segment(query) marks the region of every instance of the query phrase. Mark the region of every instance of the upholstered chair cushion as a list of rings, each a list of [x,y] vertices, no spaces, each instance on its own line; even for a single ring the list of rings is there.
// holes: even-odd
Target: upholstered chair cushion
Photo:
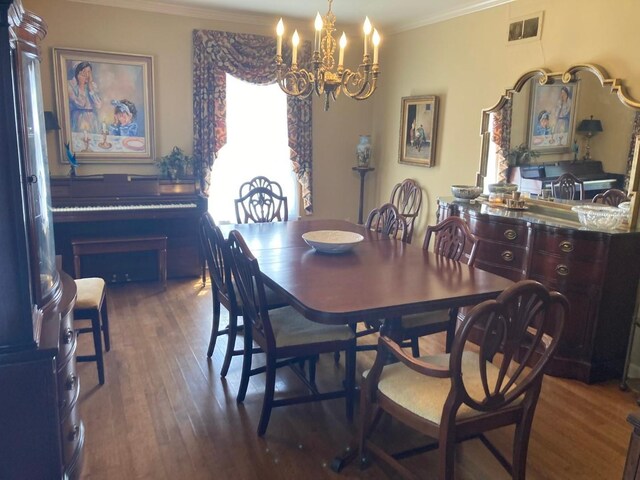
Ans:
[[[437,323],[445,322],[449,320],[449,310],[436,310],[438,311],[433,311],[403,316],[401,320],[402,329],[408,329],[420,326],[430,325]]]
[[[277,347],[326,342],[333,341],[344,341],[354,338],[355,335],[352,329],[347,325],[327,325],[311,321],[305,318],[292,307],[284,307],[268,311]]]
[[[415,372],[402,363],[396,363],[384,367],[378,386],[380,393],[402,407],[427,420],[439,425],[444,405],[451,388],[451,379],[431,377]],[[465,350],[462,357],[462,369],[465,387],[471,397],[477,400],[485,399],[479,368],[479,357],[477,353]],[[420,357],[420,361],[449,368],[449,354]],[[458,410],[457,418],[467,418],[479,413],[463,403]],[[494,384],[498,374],[498,367],[488,362],[487,367],[488,384]],[[365,371],[363,375],[367,375],[369,371]]]
[[[78,309],[99,309],[102,301],[104,289],[106,285],[104,280],[101,278],[82,278],[75,280],[77,288],[77,298],[75,308]]]

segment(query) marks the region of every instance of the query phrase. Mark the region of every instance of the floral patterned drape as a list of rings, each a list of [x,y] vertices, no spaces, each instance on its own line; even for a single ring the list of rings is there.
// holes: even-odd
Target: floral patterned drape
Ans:
[[[211,168],[219,151],[225,144],[227,139],[226,122],[226,73],[255,84],[264,85],[275,83],[276,79],[275,56],[276,45],[275,38],[256,35],[204,30],[193,30],[193,69],[194,155],[201,160],[196,171],[200,179],[202,192],[206,195],[209,189]],[[304,210],[308,214],[312,214],[312,118],[310,97],[303,99],[287,96],[287,107],[289,142],[292,166],[301,186]],[[300,58],[300,64],[310,57],[310,45],[307,41],[303,46]],[[288,56],[287,49],[284,45],[284,58]]]
[[[635,146],[637,139],[640,134],[640,112],[636,112],[634,119],[633,127],[631,137],[626,169],[625,176],[624,190],[628,191],[631,172],[634,156]]]
[[[506,158],[503,156],[503,152],[508,151],[510,147],[512,104],[509,99],[501,109],[493,113],[493,117],[492,134],[491,139],[496,145],[496,157],[498,177],[497,179],[500,183],[508,180],[507,175],[509,165]]]

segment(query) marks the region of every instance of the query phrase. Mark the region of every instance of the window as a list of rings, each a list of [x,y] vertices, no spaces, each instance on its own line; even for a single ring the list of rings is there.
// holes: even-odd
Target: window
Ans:
[[[240,185],[258,175],[263,175],[279,183],[288,199],[290,220],[298,217],[298,185],[290,160],[288,143],[286,94],[275,84],[265,86],[250,84],[227,74],[226,78],[227,126],[227,144],[221,148],[212,169],[209,196],[209,211],[217,223],[236,222],[234,199],[238,197]]]

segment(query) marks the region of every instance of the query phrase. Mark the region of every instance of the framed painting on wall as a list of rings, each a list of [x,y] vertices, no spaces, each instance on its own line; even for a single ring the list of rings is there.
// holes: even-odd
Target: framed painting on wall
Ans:
[[[438,110],[438,96],[425,96],[403,97],[401,104],[401,115],[399,163],[430,167],[435,164],[435,152]]]
[[[67,144],[79,163],[152,163],[155,155],[153,88],[153,60],[151,56],[70,49],[53,48],[55,86],[57,109],[61,127],[61,162],[66,163],[67,156],[65,144]]]
[[[574,141],[575,122],[578,88],[578,83],[542,84],[536,82],[532,90],[529,120],[529,149],[537,151],[541,154],[571,152]]]

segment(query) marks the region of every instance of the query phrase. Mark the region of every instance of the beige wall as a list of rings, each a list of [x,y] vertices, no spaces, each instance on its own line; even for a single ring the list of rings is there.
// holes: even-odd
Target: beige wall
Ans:
[[[157,156],[166,155],[175,144],[188,152],[192,152],[192,48],[191,41],[193,29],[210,29],[270,35],[275,27],[255,27],[203,19],[76,3],[65,0],[24,0],[25,7],[43,18],[49,26],[48,34],[43,44],[42,81],[45,110],[56,110],[55,106],[52,58],[52,47],[72,48],[153,55],[155,68],[156,150]],[[359,178],[350,168],[356,164],[355,148],[360,134],[368,132],[373,102],[358,102],[342,97],[325,113],[322,102],[317,98],[314,105],[313,131],[314,145],[313,159],[314,163],[315,217],[356,219],[359,182]],[[132,173],[156,173],[153,165],[102,165],[80,165],[79,174],[125,171]],[[55,133],[48,133],[48,143],[51,172],[55,175],[65,175],[69,167],[60,163],[60,145]],[[346,60],[355,65],[357,60],[348,56]],[[302,31],[307,30],[307,25],[299,26]],[[347,51],[354,57],[356,51]]]
[[[543,66],[555,72],[577,63],[594,63],[603,66],[611,76],[625,79],[631,95],[640,98],[640,61],[631,46],[640,44],[640,31],[637,27],[637,20],[640,16],[640,2],[632,0],[518,0],[509,4],[422,28],[385,37],[381,58],[382,75],[379,88],[375,95],[372,134],[377,171],[371,186],[371,206],[386,199],[394,183],[408,177],[416,179],[426,190],[426,209],[419,222],[417,239],[428,222],[434,222],[436,196],[450,195],[450,184],[474,183],[480,151],[480,113],[482,109],[493,106],[501,95],[523,72]],[[397,164],[401,96],[432,94],[440,96],[436,166],[430,169]],[[542,41],[506,46],[508,19],[544,10]]]

